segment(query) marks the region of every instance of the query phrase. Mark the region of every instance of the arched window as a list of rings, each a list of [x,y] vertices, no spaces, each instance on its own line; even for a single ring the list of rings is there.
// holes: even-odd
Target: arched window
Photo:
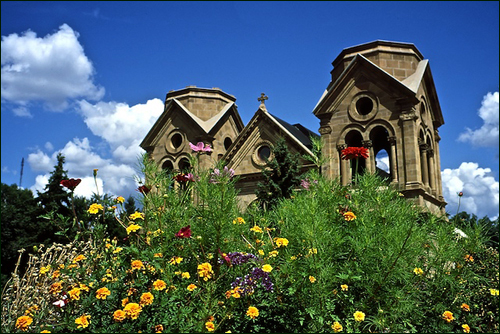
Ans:
[[[191,166],[189,160],[186,158],[181,158],[178,164],[179,169],[181,173],[189,173]]]
[[[356,130],[352,130],[348,132],[345,138],[345,142],[347,147],[363,147],[363,139],[361,133]],[[356,175],[362,175],[366,167],[366,162],[364,158],[359,158],[355,161],[350,161],[351,175],[351,179],[354,180]]]

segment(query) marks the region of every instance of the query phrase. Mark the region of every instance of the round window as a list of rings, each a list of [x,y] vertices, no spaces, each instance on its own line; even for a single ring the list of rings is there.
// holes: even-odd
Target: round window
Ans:
[[[231,138],[227,137],[226,137],[224,141],[224,144],[225,150],[228,150],[230,146],[231,146],[233,142],[232,142]]]
[[[373,110],[374,104],[373,106],[373,101],[368,97],[364,96],[366,97],[362,97],[356,101],[356,108],[357,112],[361,115],[367,115]]]
[[[259,148],[257,153],[259,158],[263,161],[267,161],[269,158],[271,154],[271,150],[269,146],[265,145],[264,145]]]
[[[181,134],[177,133],[175,133],[171,138],[171,143],[174,149],[176,149],[180,147],[182,143],[183,138],[182,138]]]

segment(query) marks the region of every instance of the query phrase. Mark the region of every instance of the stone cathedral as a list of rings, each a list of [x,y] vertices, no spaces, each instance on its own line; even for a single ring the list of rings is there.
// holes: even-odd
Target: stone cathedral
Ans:
[[[285,138],[291,152],[302,155],[312,155],[311,137],[320,136],[323,143],[323,156],[330,158],[322,168],[322,175],[333,179],[338,178],[343,185],[351,182],[353,172],[349,162],[340,158],[340,151],[347,147],[366,147],[369,151],[369,158],[362,162],[364,171],[383,175],[387,181],[407,198],[435,213],[444,213],[445,202],[442,193],[438,129],[444,122],[429,63],[413,44],[387,41],[375,41],[344,49],[332,63],[331,80],[312,111],[319,121],[319,135],[299,124],[290,124],[269,112],[265,104],[266,96],[261,94],[259,107],[247,125],[243,124],[238,112],[235,97],[217,88],[208,89],[191,86],[167,93],[163,112],[144,139],[140,146],[148,152],[161,168],[182,171],[189,170],[190,142],[194,144],[201,141],[213,148],[212,154],[200,156],[200,168],[210,168],[221,158],[240,178],[237,185],[242,206],[248,205],[256,198],[255,191],[267,158],[272,157],[272,145],[280,138]],[[383,151],[387,154],[389,163],[385,172],[377,167],[376,156]],[[300,162],[304,172],[315,166],[303,158]]]

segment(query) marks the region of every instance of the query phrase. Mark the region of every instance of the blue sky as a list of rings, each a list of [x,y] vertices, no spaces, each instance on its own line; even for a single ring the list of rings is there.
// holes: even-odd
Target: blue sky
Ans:
[[[259,106],[257,99],[263,91],[269,98],[265,103],[269,112],[291,123],[300,123],[317,132],[320,123],[311,113],[330,80],[331,63],[344,48],[376,40],[384,40],[413,43],[429,61],[445,122],[439,130],[443,190],[449,214],[457,213],[457,192],[464,191],[460,209],[480,216],[498,217],[499,174],[498,101],[499,79],[499,3],[495,1],[407,2],[300,2],[134,2],[77,2],[29,2],[1,1],[1,67],[1,178],[3,183],[19,185],[21,158],[25,159],[22,187],[41,191],[55,165],[57,152],[63,152],[69,176],[84,179],[77,189],[83,196],[95,190],[91,171],[97,167],[100,189],[113,195],[136,194],[137,157],[142,151],[138,145],[161,113],[166,92],[192,85],[205,88],[218,87],[235,97],[242,120],[246,124]]]

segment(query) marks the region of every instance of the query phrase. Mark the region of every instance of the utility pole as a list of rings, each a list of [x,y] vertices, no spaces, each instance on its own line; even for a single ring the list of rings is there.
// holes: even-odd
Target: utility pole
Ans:
[[[24,163],[24,157],[23,157],[21,162],[21,166],[20,179],[19,188],[21,188],[22,182],[23,171]]]

